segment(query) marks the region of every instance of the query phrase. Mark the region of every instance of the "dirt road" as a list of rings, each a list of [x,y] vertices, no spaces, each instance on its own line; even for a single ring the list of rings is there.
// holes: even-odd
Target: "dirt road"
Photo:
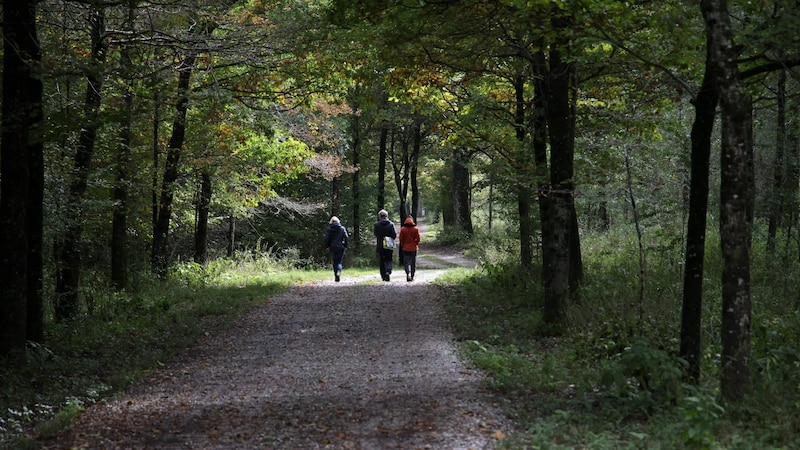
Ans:
[[[237,327],[205,341],[117,399],[88,409],[71,430],[46,448],[145,449],[489,449],[511,429],[497,400],[483,388],[480,374],[464,366],[444,321],[437,298],[439,290],[429,282],[444,272],[438,266],[470,263],[453,255],[429,253],[421,256],[415,282],[407,283],[403,275],[388,283],[380,281],[378,274],[359,278],[343,277],[342,282],[327,281],[299,286],[274,298],[242,319]]]

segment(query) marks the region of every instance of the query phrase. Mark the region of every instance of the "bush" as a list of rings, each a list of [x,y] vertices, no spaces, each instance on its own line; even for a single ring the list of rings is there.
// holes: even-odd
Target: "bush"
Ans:
[[[635,406],[644,411],[649,412],[656,408],[673,404],[680,399],[683,387],[683,372],[684,362],[662,350],[653,347],[647,339],[640,338],[635,340],[620,353],[611,359],[602,374],[602,384],[609,388],[613,388],[615,395],[633,402]]]

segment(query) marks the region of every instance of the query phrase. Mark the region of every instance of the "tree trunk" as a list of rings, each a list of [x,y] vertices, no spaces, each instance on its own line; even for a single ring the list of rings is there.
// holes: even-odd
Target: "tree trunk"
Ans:
[[[520,253],[520,263],[523,268],[531,268],[533,259],[533,242],[532,238],[533,232],[533,226],[531,214],[532,195],[531,190],[524,186],[519,186],[517,190],[517,208],[519,219]]]
[[[168,233],[172,210],[172,204],[176,182],[178,177],[179,161],[186,131],[186,117],[188,109],[190,78],[196,55],[190,54],[183,62],[179,68],[178,91],[179,96],[176,106],[176,113],[172,128],[172,134],[169,141],[163,177],[161,185],[157,219],[153,235],[153,243],[151,256],[152,272],[160,278],[166,277],[168,262]]]
[[[399,201],[398,212],[398,218],[401,223],[405,218],[407,214],[407,199],[409,176],[410,146],[409,135],[405,129],[395,133],[394,136],[399,134],[401,151],[399,155],[396,153],[395,136],[392,140],[391,151],[391,159],[394,179]]]
[[[471,207],[469,199],[470,184],[469,177],[470,173],[467,165],[470,157],[469,152],[461,148],[455,148],[453,155],[453,228],[458,231],[462,231],[470,236],[473,231],[471,217]]]
[[[420,208],[420,195],[417,178],[418,174],[418,166],[421,150],[422,133],[421,130],[421,123],[417,122],[415,124],[413,148],[410,160],[410,166],[409,170],[410,174],[411,198],[411,215],[416,219],[418,216]]]
[[[577,298],[578,289],[584,278],[584,271],[582,259],[581,242],[575,201],[574,169],[573,171],[575,139],[577,93],[577,75],[574,65],[570,64],[566,75],[568,79],[567,85],[568,93],[567,97],[568,105],[568,139],[565,143],[565,148],[569,149],[565,154],[567,158],[564,169],[569,181],[568,189],[572,191],[567,201],[570,212],[570,248],[569,265],[570,272],[569,279],[570,295],[573,299]]]
[[[531,191],[527,180],[521,179],[517,191],[517,201],[519,221],[520,262],[523,267],[528,268],[532,265],[533,256],[532,251],[532,237],[533,229],[531,217]],[[528,133],[524,93],[525,85],[525,77],[520,74],[514,78],[515,97],[514,126],[521,161],[528,161],[527,137]]]
[[[798,197],[800,186],[800,124],[794,119],[787,128],[786,144],[787,148],[786,160],[787,170],[786,184],[787,188],[786,207],[788,214],[786,218],[786,226],[785,261],[789,264],[789,249],[791,246],[791,241],[792,231],[798,232],[798,208],[800,203]],[[788,117],[800,117],[800,100],[791,97],[787,106],[788,112]],[[800,293],[795,293],[795,298],[796,306],[800,308]]]
[[[540,229],[542,236],[549,230],[548,226],[545,222],[545,218],[549,217],[549,206],[551,202],[549,196],[541,194],[549,190],[549,172],[547,156],[547,124],[549,85],[548,79],[549,75],[544,52],[540,50],[535,53],[533,61],[534,83],[534,99],[533,110],[531,114],[532,126],[532,143],[535,166],[535,181],[538,192],[537,198],[539,203]],[[542,280],[545,280],[547,269],[545,263],[546,259],[543,252],[543,265]],[[544,42],[539,42],[541,49]]]
[[[336,177],[332,179],[330,183],[331,187],[331,197],[330,201],[331,205],[331,212],[330,210],[332,216],[340,216],[340,188],[341,180],[340,176],[336,176]]]
[[[701,6],[707,29],[711,30],[711,62],[715,67],[716,83],[719,95],[722,119],[720,236],[723,262],[722,285],[722,349],[721,390],[724,398],[731,401],[741,401],[751,385],[749,372],[751,307],[750,288],[750,247],[752,186],[753,180],[751,157],[751,103],[740,78],[726,0],[701,0]]]
[[[548,117],[551,154],[550,179],[552,188],[544,194],[550,198],[546,217],[542,217],[542,239],[545,297],[544,315],[543,319],[555,333],[560,332],[566,324],[566,309],[570,296],[570,277],[573,269],[569,258],[574,250],[573,244],[575,217],[573,192],[574,118],[570,104],[570,97],[574,68],[570,63],[562,60],[562,49],[554,45],[550,52],[550,66],[548,108]],[[561,19],[553,19],[558,28],[567,28]]]
[[[228,240],[227,250],[227,254],[228,258],[233,258],[235,251],[235,241],[236,221],[235,216],[231,214],[229,217],[229,224],[227,236]]]
[[[26,207],[27,211],[27,244],[28,250],[27,273],[27,310],[26,337],[29,342],[44,342],[43,259],[44,200],[44,152],[42,123],[43,119],[43,87],[39,76],[25,79],[28,89],[28,96],[30,104],[28,117],[30,133],[28,135],[28,198]],[[27,31],[30,35],[28,45],[32,45],[31,60],[34,65],[41,61],[35,27]],[[0,278],[0,286],[4,286],[3,282]]]
[[[687,221],[687,230],[683,288],[682,314],[680,338],[680,354],[688,363],[686,372],[689,378],[695,382],[699,382],[702,351],[702,307],[704,260],[709,186],[709,167],[711,148],[711,141],[714,125],[718,95],[715,85],[714,67],[710,59],[711,36],[707,33],[706,67],[700,90],[693,101],[695,109],[695,118],[691,133],[691,170],[689,196],[689,213]]]
[[[117,157],[115,170],[116,176],[112,198],[113,202],[111,244],[111,280],[115,289],[119,291],[124,290],[127,286],[127,270],[128,250],[127,227],[128,210],[130,149],[132,140],[133,108],[133,94],[129,86],[125,86],[123,94],[122,116],[120,124],[120,140],[117,152]],[[126,75],[132,74],[131,62],[129,50],[126,45],[121,51],[121,62]]]
[[[568,225],[571,216],[563,195],[555,195],[551,190],[546,209],[547,215],[542,217],[542,245],[544,297],[544,310],[543,321],[551,327],[554,333],[559,333],[566,324],[566,309],[569,299],[569,245],[570,233]]]
[[[204,169],[201,173],[200,193],[198,197],[196,226],[194,240],[194,261],[199,264],[205,264],[207,261],[208,221],[209,213],[209,207],[212,196],[212,183],[211,176],[208,170]]]
[[[441,175],[442,183],[440,187],[438,206],[434,220],[434,224],[439,220],[445,226],[451,226],[455,221],[454,217],[455,207],[455,190],[457,174],[456,173],[457,169],[455,160],[458,149],[453,149],[451,157]]]
[[[82,205],[87,187],[90,167],[97,135],[103,76],[101,67],[105,59],[106,51],[104,38],[105,30],[105,14],[102,8],[93,12],[90,20],[93,67],[88,70],[85,102],[84,123],[81,128],[77,145],[72,176],[67,196],[68,221],[64,230],[56,239],[55,247],[56,255],[56,295],[55,314],[56,320],[70,319],[79,313],[79,298],[78,294],[81,267],[82,213]]]
[[[584,278],[584,270],[582,260],[581,240],[579,233],[579,225],[577,217],[577,213],[574,200],[574,194],[569,197],[570,221],[570,273],[569,280],[570,294],[573,299],[577,300],[577,292],[579,287],[582,283]]]
[[[352,210],[352,222],[351,227],[352,239],[351,246],[357,250],[360,246],[360,209],[361,204],[360,180],[360,170],[358,170],[360,164],[361,144],[361,133],[360,116],[357,112],[353,115],[352,130],[353,166],[357,168],[352,175],[352,183],[351,187],[353,203]]]
[[[41,267],[31,267],[41,262],[41,247],[38,262],[28,254],[37,243],[29,241],[41,235],[41,229],[34,230],[29,238],[28,231],[35,225],[37,213],[31,210],[31,203],[43,203],[38,186],[41,167],[37,167],[42,149],[38,127],[42,118],[42,84],[36,75],[41,58],[36,25],[36,1],[6,0],[3,4],[4,25],[2,29],[3,39],[2,126],[0,154],[0,263],[0,356],[23,358],[26,338],[37,330],[26,330],[29,322],[41,327],[41,292],[29,292],[37,281],[28,279],[41,273]]]
[[[158,221],[158,180],[160,153],[160,110],[161,106],[160,91],[156,89],[154,93],[153,104],[154,102],[152,140],[152,146],[153,168],[151,184],[151,218],[153,230],[156,230]]]
[[[598,212],[597,217],[599,221],[598,229],[604,233],[610,231],[610,220],[608,212],[608,203],[607,196],[605,192],[599,192],[598,195],[600,199],[598,206]]]
[[[387,149],[387,145],[389,129],[389,124],[385,121],[381,126],[380,132],[379,145],[378,174],[377,199],[377,209],[380,210],[385,207],[385,185],[386,169]]]
[[[777,109],[775,149],[775,155],[773,163],[773,191],[769,198],[770,211],[769,216],[767,239],[767,254],[774,254],[776,247],[777,231],[781,224],[786,194],[786,167],[785,163],[786,137],[786,70],[780,70],[777,85]]]

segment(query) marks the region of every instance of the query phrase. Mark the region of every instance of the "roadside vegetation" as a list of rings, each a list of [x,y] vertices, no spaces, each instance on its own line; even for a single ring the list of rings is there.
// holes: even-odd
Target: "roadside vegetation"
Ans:
[[[238,317],[294,284],[326,278],[331,274],[320,266],[298,269],[287,261],[269,253],[259,257],[243,256],[234,260],[217,260],[204,266],[194,263],[174,265],[169,280],[146,283],[135,293],[110,294],[113,290],[93,285],[92,300],[86,313],[70,322],[54,325],[47,329],[47,342],[29,348],[25,364],[10,364],[0,360],[0,377],[3,381],[0,399],[0,448],[39,448],[38,440],[45,440],[61,430],[88,405],[111,396],[165,364],[173,355],[186,349],[205,337],[233,324]]]
[[[718,241],[708,241],[706,290],[704,304],[702,380],[696,385],[685,383],[683,374],[684,362],[677,357],[679,347],[682,275],[679,246],[650,246],[647,250],[644,297],[639,296],[639,258],[634,237],[618,233],[588,233],[583,240],[587,276],[578,300],[569,308],[570,331],[560,336],[550,336],[541,322],[542,294],[540,268],[524,269],[510,261],[502,261],[482,250],[483,268],[475,271],[452,271],[439,282],[447,284],[448,312],[464,352],[472,364],[486,373],[489,386],[507,398],[509,411],[520,423],[520,432],[509,437],[501,448],[574,449],[642,449],[748,449],[799,448],[798,387],[800,383],[800,319],[795,308],[800,277],[790,265],[783,265],[759,243],[754,244],[754,303],[751,364],[754,383],[750,395],[740,404],[726,404],[719,393],[720,345],[720,261]],[[477,236],[475,249],[502,248],[496,237]]]

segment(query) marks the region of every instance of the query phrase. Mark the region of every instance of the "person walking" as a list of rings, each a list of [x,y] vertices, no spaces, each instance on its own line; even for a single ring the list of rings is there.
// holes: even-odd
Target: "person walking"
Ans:
[[[325,247],[330,254],[336,283],[340,281],[341,274],[343,267],[343,258],[349,242],[349,238],[346,228],[342,226],[338,217],[334,216],[329,220],[329,225],[325,232],[324,243]]]
[[[397,238],[397,234],[394,223],[389,220],[388,212],[382,209],[378,213],[378,221],[375,222],[373,230],[377,245],[377,252],[380,274],[383,281],[390,281],[390,277],[392,270],[392,263],[394,248],[384,248],[384,238],[390,238],[392,241]]]
[[[416,268],[416,258],[419,247],[420,239],[420,232],[413,219],[410,215],[405,220],[401,227],[399,238],[400,249],[403,256],[403,261],[407,282],[413,282]]]

